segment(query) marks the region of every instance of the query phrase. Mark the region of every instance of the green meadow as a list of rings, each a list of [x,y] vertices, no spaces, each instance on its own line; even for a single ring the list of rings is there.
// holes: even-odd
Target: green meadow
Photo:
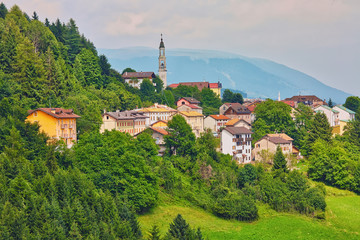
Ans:
[[[317,239],[360,239],[360,197],[350,192],[339,190],[334,188],[326,187],[328,193],[327,200],[326,220],[321,220],[297,214],[277,212],[271,209],[266,205],[259,205],[259,211],[260,219],[254,222],[242,222],[234,220],[224,220],[200,208],[193,206],[185,201],[173,199],[170,195],[160,194],[160,205],[147,214],[140,216],[139,219],[145,238],[155,222],[164,236],[172,220],[173,220],[179,212],[189,224],[194,228],[200,227],[204,237],[208,239],[225,239],[229,240],[234,239]]]

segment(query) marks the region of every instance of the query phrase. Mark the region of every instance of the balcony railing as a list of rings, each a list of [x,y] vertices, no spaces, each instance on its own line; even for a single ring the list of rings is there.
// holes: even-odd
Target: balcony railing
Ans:
[[[66,124],[61,124],[61,127],[62,129],[67,128],[68,125]]]

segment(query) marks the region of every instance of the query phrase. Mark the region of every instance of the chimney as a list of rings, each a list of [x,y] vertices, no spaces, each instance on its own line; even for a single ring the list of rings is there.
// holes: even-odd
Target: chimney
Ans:
[[[103,113],[105,114],[106,113],[106,109],[104,107]]]

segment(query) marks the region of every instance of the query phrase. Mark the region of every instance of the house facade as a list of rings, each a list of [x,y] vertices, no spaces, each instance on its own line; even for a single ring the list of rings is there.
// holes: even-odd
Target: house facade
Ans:
[[[113,130],[129,133],[132,136],[143,131],[147,127],[146,123],[148,118],[145,114],[137,112],[138,111],[125,111],[121,112],[118,110],[115,112],[108,112],[104,111],[102,115],[102,124],[100,128],[100,132],[102,133],[106,130],[110,131]]]
[[[222,105],[219,110],[220,110],[222,106],[222,111],[219,113],[223,112],[223,114],[231,119],[236,118],[240,119],[244,119],[246,121],[251,122],[251,111],[246,107],[238,103],[230,103],[227,105],[226,103]],[[226,109],[225,111],[223,110]]]
[[[212,129],[211,130],[212,132],[216,132],[219,133],[221,128],[225,127],[225,125],[229,120],[229,118],[223,115],[210,115],[204,119],[204,128]]]
[[[140,88],[140,86],[142,82],[144,79],[149,79],[152,83],[152,79],[155,78],[156,78],[156,76],[154,72],[125,72],[122,76],[125,82],[131,86],[135,88],[141,89]]]
[[[165,105],[161,105],[156,103],[154,105],[147,108],[137,109],[136,111],[144,113],[144,115],[149,116],[147,124],[148,126],[160,120],[168,121],[172,119],[173,115],[177,114],[177,110],[171,108]]]
[[[187,123],[191,126],[192,130],[196,137],[200,137],[200,135],[203,131],[204,133],[204,116],[201,114],[197,112],[193,111],[179,111],[178,114],[182,115],[185,119]]]
[[[331,127],[333,127],[337,125],[339,125],[339,111],[336,110],[329,107],[325,105],[321,105],[314,108],[314,111],[317,112],[321,112],[325,114]]]
[[[184,97],[180,98],[177,102],[177,107],[184,105],[194,105],[198,106],[200,103],[201,102],[195,99],[196,98],[188,97]]]
[[[77,141],[77,135],[76,120],[81,117],[73,113],[73,109],[53,108],[39,108],[37,109],[28,111],[28,115],[26,121],[33,123],[36,122],[40,125],[40,130],[49,136],[50,140],[63,140],[68,147],[72,147],[73,143]]]
[[[340,120],[350,121],[355,120],[355,112],[341,105],[337,105],[333,107],[333,109],[339,112],[339,120],[342,121]]]
[[[253,158],[255,158],[255,161],[263,161],[264,152],[271,154],[275,154],[277,147],[280,146],[284,155],[289,156],[292,154],[293,147],[292,142],[292,138],[291,138],[285,134],[269,134],[267,135],[266,135],[254,144],[253,154]]]
[[[178,107],[177,108],[178,111],[193,111],[197,112],[201,114],[203,113],[203,111],[202,107],[195,105],[189,104],[191,105],[184,105],[186,104],[182,105]]]
[[[252,158],[251,157],[251,147],[252,133],[249,129],[242,127],[227,127],[222,130],[221,135],[221,152],[224,154],[228,154],[232,156],[234,160],[235,160],[239,163],[250,163]]]

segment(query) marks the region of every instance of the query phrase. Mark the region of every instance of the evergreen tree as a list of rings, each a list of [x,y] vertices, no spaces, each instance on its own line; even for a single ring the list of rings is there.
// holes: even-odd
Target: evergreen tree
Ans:
[[[331,109],[334,105],[332,101],[330,97],[328,101],[328,105]]]
[[[34,20],[39,20],[39,18],[36,12],[34,10],[32,18]]]
[[[5,19],[5,17],[8,12],[8,11],[4,3],[1,2],[0,7],[0,17],[4,19]]]
[[[349,109],[355,112],[357,112],[358,109],[360,105],[360,98],[356,96],[351,96],[347,98],[345,103],[344,106]]]
[[[149,234],[148,240],[160,240],[161,238],[160,231],[157,225],[153,225],[153,226],[150,231]]]
[[[167,235],[168,240],[169,239],[173,239],[171,238],[182,240],[186,240],[190,239],[191,235],[191,229],[189,225],[183,218],[180,213],[177,216],[170,225]]]
[[[46,27],[50,28],[50,23],[48,19],[49,18],[45,18],[45,23],[44,23]]]
[[[101,70],[102,74],[105,75],[109,76],[110,74],[110,70],[111,66],[109,62],[108,61],[107,57],[104,55],[100,55],[99,58],[99,63]]]
[[[287,162],[284,155],[283,154],[281,147],[278,144],[274,158],[274,162],[272,170],[274,171],[287,172],[288,172],[287,163]]]
[[[234,95],[232,91],[228,89],[225,89],[222,96],[222,102],[225,103],[232,103],[233,98],[233,94]]]

